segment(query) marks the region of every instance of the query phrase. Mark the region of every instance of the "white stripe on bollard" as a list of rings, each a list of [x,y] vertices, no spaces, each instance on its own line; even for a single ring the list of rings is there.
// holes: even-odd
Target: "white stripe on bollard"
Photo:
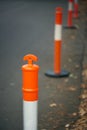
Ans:
[[[62,25],[59,25],[55,24],[55,27],[54,38],[56,41],[59,40],[63,39],[62,38]]]
[[[69,6],[68,10],[71,11],[72,11],[73,6],[71,1],[70,3],[69,1]]]
[[[23,113],[24,127],[23,125],[24,129],[25,130],[37,130],[37,120],[38,116],[37,113],[38,109],[37,111],[38,107],[38,101],[30,101],[32,102],[28,101],[23,101],[23,111],[24,115]]]

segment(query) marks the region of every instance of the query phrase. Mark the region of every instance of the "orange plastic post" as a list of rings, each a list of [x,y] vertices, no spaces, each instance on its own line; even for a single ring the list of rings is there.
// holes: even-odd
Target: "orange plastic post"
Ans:
[[[57,7],[56,9],[55,20],[55,28],[54,32],[55,30],[54,35],[54,69],[55,70],[51,71],[50,70],[45,73],[46,76],[53,77],[57,77],[55,78],[60,77],[65,77],[69,75],[69,73],[67,71],[63,70],[61,70],[61,53],[62,39],[62,8],[61,7]]]
[[[73,0],[67,0],[69,1],[68,4],[68,13],[67,24],[68,25],[64,26],[64,28],[69,29],[76,29],[76,26],[73,25]]]
[[[24,56],[24,60],[27,60],[28,62],[29,63],[22,66],[23,80],[23,89],[22,87],[23,93],[23,100],[28,101],[33,101],[38,100],[38,74],[39,66],[34,64],[33,65],[33,61],[37,61],[37,57],[31,54]]]
[[[73,9],[72,11],[73,0],[69,0],[69,4],[68,15],[68,26],[70,26],[71,28],[72,24],[72,17]]]
[[[74,13],[73,17],[76,18],[78,18],[78,0],[74,0]]]
[[[55,39],[54,44],[54,72],[58,74],[62,73],[61,72],[61,48],[62,38],[61,40],[62,36],[61,37],[62,33],[61,35],[62,31],[62,8],[58,7],[60,8],[56,8],[56,12],[55,23],[55,37],[54,41]]]
[[[29,54],[25,56],[24,56],[23,60],[27,60],[28,62],[29,63],[22,66],[23,85],[22,89],[23,93],[23,130],[37,130],[38,128],[38,113],[37,115],[38,111],[38,74],[39,66],[35,64],[33,64],[33,61],[37,61],[37,57],[35,55]]]

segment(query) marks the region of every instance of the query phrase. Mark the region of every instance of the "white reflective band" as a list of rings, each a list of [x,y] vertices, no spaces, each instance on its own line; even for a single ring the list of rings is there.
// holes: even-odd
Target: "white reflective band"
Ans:
[[[25,130],[37,130],[37,119],[38,121],[37,116],[37,107],[38,101],[32,101],[34,102],[27,101],[23,101],[23,121],[24,127],[23,125],[24,129]]]
[[[72,2],[69,2],[69,10],[72,10],[73,6],[72,8]]]
[[[54,38],[56,40],[61,40],[62,38],[62,25],[57,25],[56,23],[55,27]]]

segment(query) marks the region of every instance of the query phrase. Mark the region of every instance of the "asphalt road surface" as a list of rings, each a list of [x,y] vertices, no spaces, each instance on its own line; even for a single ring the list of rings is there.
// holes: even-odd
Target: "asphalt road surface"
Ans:
[[[81,66],[82,50],[82,44],[76,41],[76,37],[79,38],[78,30],[73,30],[63,31],[63,43],[62,54],[62,66],[70,72],[71,74],[69,78],[55,79],[46,77],[44,74],[48,69],[53,69],[53,55],[54,39],[55,7],[63,7],[63,24],[66,24],[67,17],[67,7],[68,3],[64,0],[42,0],[44,1],[38,0],[33,0],[29,1],[27,0],[25,1],[0,1],[0,130],[23,130],[22,111],[22,74],[21,69],[22,65],[27,63],[23,61],[23,56],[30,53],[35,54],[39,59],[37,63],[40,67],[39,76],[39,90],[38,125],[38,130],[65,130],[65,125],[70,121],[77,118],[76,114],[79,102],[79,99],[78,99],[80,91],[79,87],[81,80],[81,69],[80,64]]]

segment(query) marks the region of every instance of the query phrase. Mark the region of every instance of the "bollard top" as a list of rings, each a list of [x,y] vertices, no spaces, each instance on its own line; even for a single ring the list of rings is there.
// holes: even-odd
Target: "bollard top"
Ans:
[[[60,7],[58,7],[56,8],[55,19],[55,24],[63,25],[62,24],[62,10],[64,10]]]
[[[56,9],[56,13],[61,13],[63,10],[63,8],[61,7],[57,7]]]
[[[31,66],[33,65],[33,61],[37,61],[38,59],[35,55],[29,54],[27,55],[25,55],[23,59],[25,62],[27,60],[28,61],[28,65]]]
[[[28,61],[28,64],[23,65],[22,68],[24,70],[35,70],[39,68],[39,66],[34,64],[33,65],[33,61],[37,61],[38,59],[35,55],[31,54],[28,54],[24,56],[23,59],[24,61]]]
[[[69,2],[73,2],[73,0],[69,0]]]

